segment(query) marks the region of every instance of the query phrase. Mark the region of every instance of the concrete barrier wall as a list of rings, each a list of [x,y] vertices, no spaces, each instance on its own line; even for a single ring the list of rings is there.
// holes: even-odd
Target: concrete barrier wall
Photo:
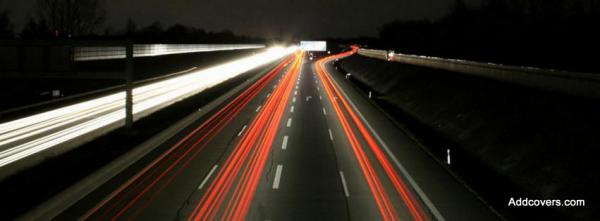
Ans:
[[[415,65],[466,74],[498,80],[530,87],[534,87],[547,90],[563,93],[593,98],[600,98],[600,74],[571,72],[527,67],[519,67],[488,63],[484,63],[461,60],[422,56],[408,55],[397,53],[390,53],[385,50],[360,49],[358,54],[363,56]]]

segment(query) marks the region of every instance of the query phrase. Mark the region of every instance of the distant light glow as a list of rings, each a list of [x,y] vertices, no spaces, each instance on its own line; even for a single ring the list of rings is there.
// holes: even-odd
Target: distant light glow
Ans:
[[[304,51],[326,51],[327,49],[327,45],[326,41],[301,41],[300,44],[300,49]]]

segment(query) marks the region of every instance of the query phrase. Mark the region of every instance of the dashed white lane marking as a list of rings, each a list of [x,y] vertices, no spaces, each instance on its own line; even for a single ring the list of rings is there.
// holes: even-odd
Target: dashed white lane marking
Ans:
[[[283,165],[277,165],[275,176],[273,183],[272,189],[279,189],[280,181],[282,173]]]
[[[268,98],[271,94],[272,93],[268,93],[266,97]]]
[[[332,140],[333,142],[333,135],[331,129],[328,129],[331,142]]]
[[[296,92],[295,90],[294,95],[297,95],[297,91]]]
[[[325,108],[321,109],[323,110],[323,114],[326,115],[327,115],[326,109]]]
[[[370,124],[365,118],[360,111],[352,101],[352,100],[348,99],[349,102],[353,109],[357,111],[358,116],[364,121],[370,131],[372,131],[375,137],[382,145],[388,155],[400,170],[400,172],[404,174],[407,180],[415,190],[416,192],[424,202],[430,210],[433,215],[437,220],[444,221],[446,220],[424,192],[404,167],[392,153],[387,145],[373,128]],[[348,97],[348,95],[341,89],[343,96]],[[339,84],[334,80],[334,84],[339,87]],[[334,98],[337,99],[337,97]]]
[[[259,105],[256,110],[256,112],[259,112],[261,108],[261,105]]]
[[[241,136],[247,127],[247,125],[244,125],[240,132],[239,132],[237,136],[239,136],[237,137]]]
[[[290,111],[292,114],[294,111],[294,106],[292,104]]]
[[[208,180],[211,176],[216,170],[218,167],[218,165],[214,165],[212,169],[211,169],[209,173],[201,183],[198,187],[197,189],[202,189],[205,184],[206,184]]]
[[[293,102],[296,102],[296,97],[294,97],[293,100]]]
[[[320,94],[319,99],[322,100],[322,96]]]
[[[292,118],[288,118],[287,125],[287,127],[291,127],[292,122]]]
[[[283,137],[282,148],[281,146],[282,150],[286,150],[287,149],[287,145],[289,137],[287,135]]]
[[[349,198],[350,196],[350,195],[347,185],[344,175],[342,171],[339,171],[340,176],[342,183],[344,191],[346,198]]]

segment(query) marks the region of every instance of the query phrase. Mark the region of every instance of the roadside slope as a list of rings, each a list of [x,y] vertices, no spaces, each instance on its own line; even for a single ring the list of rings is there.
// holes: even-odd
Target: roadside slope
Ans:
[[[383,61],[355,55],[340,61],[338,66],[351,74],[354,81],[361,89],[373,91],[376,102],[397,120],[408,125],[438,159],[445,160],[448,147],[452,152],[452,170],[492,203],[508,214],[508,218],[540,215],[552,217],[554,209],[530,208],[514,209],[506,206],[510,197],[545,199],[585,199],[588,206],[576,208],[559,208],[558,212],[573,218],[587,219],[600,217],[591,204],[599,196],[595,187],[600,185],[598,174],[591,172],[595,166],[594,150],[600,142],[597,133],[600,129],[600,105],[598,101],[523,87],[481,78],[408,65]]]

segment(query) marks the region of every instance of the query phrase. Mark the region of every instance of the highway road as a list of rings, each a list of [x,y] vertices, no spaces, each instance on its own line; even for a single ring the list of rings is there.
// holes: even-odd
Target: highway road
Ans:
[[[331,62],[357,52],[354,50],[324,58],[314,62],[299,52],[283,61],[206,119],[200,119],[171,138],[145,157],[58,216],[57,220],[83,219],[88,220],[210,220],[216,219],[237,220],[498,220],[497,216],[467,188],[446,171],[445,167],[428,155],[401,130],[394,125],[338,72],[331,66]]]

